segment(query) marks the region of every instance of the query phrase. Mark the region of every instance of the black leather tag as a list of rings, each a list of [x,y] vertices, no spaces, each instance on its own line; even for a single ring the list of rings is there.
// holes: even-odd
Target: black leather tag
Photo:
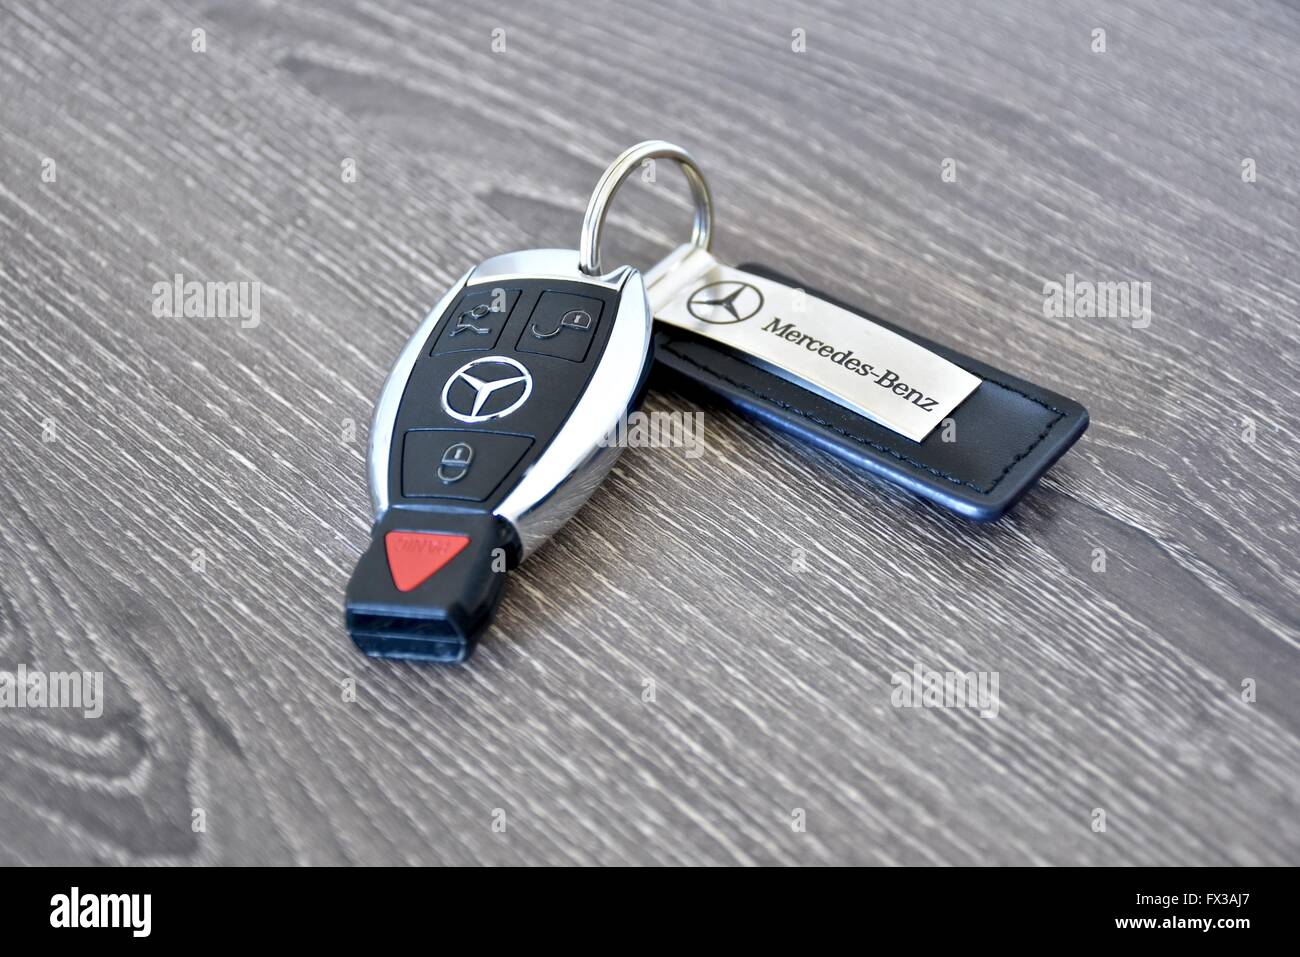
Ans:
[[[984,380],[951,414],[952,426],[937,428],[919,443],[764,369],[743,354],[689,332],[659,323],[655,326],[657,364],[704,387],[749,412],[879,476],[975,521],[991,521],[1001,517],[1084,432],[1089,421],[1085,407],[1074,401],[884,321],[759,265],[745,264],[738,268],[794,287],[854,313],[910,339]]]

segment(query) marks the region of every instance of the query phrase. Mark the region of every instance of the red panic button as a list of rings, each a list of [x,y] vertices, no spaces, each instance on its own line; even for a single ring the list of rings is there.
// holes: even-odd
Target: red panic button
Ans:
[[[464,535],[424,532],[390,531],[385,534],[385,545],[388,563],[395,586],[400,592],[408,592],[419,586],[444,566],[470,543],[469,537]]]

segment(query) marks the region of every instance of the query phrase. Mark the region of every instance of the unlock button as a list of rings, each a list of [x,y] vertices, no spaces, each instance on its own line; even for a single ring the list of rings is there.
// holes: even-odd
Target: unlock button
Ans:
[[[595,298],[547,290],[540,298],[520,336],[516,347],[518,351],[552,356],[576,362],[584,361],[599,324],[603,303]]]

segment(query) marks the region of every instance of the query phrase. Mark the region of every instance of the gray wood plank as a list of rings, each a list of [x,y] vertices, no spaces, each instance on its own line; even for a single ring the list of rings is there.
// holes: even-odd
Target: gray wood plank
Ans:
[[[476,9],[452,3],[0,3],[0,667],[105,671],[105,715],[30,709],[0,713],[0,863],[1300,863],[1297,383],[1300,206],[1296,72],[1300,22],[1287,4],[884,3],[661,5],[555,2]],[[717,252],[728,261],[758,260],[1086,403],[1091,430],[1006,521],[980,528],[943,514],[707,400],[659,383],[648,408],[703,413],[707,454],[634,448],[575,520],[514,575],[498,620],[469,667],[438,670],[366,661],[341,629],[341,590],[368,535],[364,429],[387,365],[438,294],[471,263],[507,249],[574,244],[587,193],[607,160],[650,135],[682,142],[705,164],[719,204]],[[684,237],[689,211],[677,173],[621,193],[604,258],[647,266]],[[1043,284],[1069,275],[1152,283],[1152,324],[1043,317]],[[1000,674],[1000,714],[892,707],[890,675],[917,665]],[[152,284],[172,277],[261,283],[261,324],[154,318]]]

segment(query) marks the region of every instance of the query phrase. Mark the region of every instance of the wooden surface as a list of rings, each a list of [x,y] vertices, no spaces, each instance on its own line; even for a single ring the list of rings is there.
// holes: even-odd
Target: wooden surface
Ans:
[[[104,717],[49,710],[0,710],[0,863],[1300,863],[1300,627],[1296,435],[1300,218],[1300,15],[1289,4],[912,2],[804,4],[518,4],[79,2],[2,0],[0,49],[0,667],[105,671]],[[654,135],[693,149],[714,185],[722,259],[757,260],[1085,403],[1092,428],[1006,521],[980,528],[940,512],[712,403],[657,386],[648,408],[704,411],[706,455],[633,448],[578,517],[513,576],[498,619],[471,666],[447,670],[371,662],[356,654],[341,625],[342,587],[368,535],[364,430],[387,367],[430,305],[473,262],[508,249],[574,244],[588,192],[605,163],[628,144]],[[670,170],[619,195],[604,260],[647,266],[684,237],[689,213],[682,179]],[[152,285],[179,272],[188,279],[261,282],[261,324],[154,317]],[[999,673],[1000,713],[892,708],[890,676],[914,667]],[[1077,278],[1151,282],[1153,321],[1044,318],[1043,283]]]

